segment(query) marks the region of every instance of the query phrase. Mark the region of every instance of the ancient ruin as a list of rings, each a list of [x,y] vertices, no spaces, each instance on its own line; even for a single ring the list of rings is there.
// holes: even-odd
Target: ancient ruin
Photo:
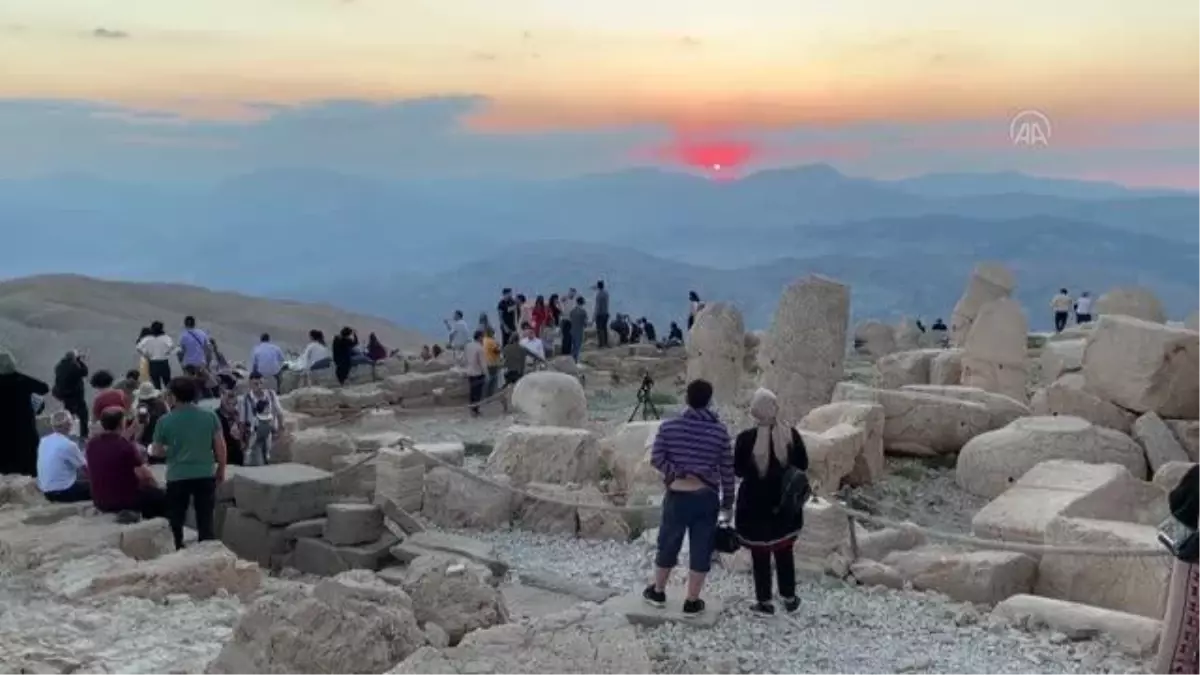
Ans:
[[[1053,336],[1027,333],[1011,272],[981,264],[968,280],[951,325],[955,347],[941,348],[908,320],[864,322],[848,335],[851,289],[834,280],[809,276],[787,287],[767,333],[747,333],[737,307],[713,302],[699,315],[687,348],[628,345],[599,350],[590,334],[580,363],[558,360],[516,385],[509,413],[492,400],[478,419],[467,415],[465,379],[449,360],[389,359],[340,387],[322,379],[284,394],[287,424],[270,466],[232,468],[217,494],[217,542],[194,542],[176,553],[165,520],[123,524],[85,504],[48,505],[29,477],[0,476],[0,667],[9,672],[476,672],[1121,671],[1141,671],[1159,642],[1170,558],[1155,553],[1157,527],[1167,516],[1166,493],[1196,459],[1200,426],[1200,333],[1146,317],[1121,315],[1112,301],[1096,325]],[[665,416],[680,412],[682,385],[691,377],[709,377],[718,391],[717,411],[734,432],[747,426],[746,399],[759,384],[774,389],[807,448],[814,492],[794,554],[800,576],[798,615],[753,621],[748,553],[719,554],[705,594],[712,609],[699,621],[644,606],[637,594],[651,571],[663,484],[648,460],[660,421],[630,418],[644,373]],[[1106,547],[1116,553],[1100,557],[1041,546]],[[667,595],[677,601],[684,579],[677,573]]]

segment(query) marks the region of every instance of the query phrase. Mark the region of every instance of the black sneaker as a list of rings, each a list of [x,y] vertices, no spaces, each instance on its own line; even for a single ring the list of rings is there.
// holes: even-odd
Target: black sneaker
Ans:
[[[794,612],[798,609],[800,605],[800,601],[798,597],[793,597],[789,598],[784,598],[784,608],[786,612],[790,614]]]
[[[751,610],[756,613],[764,615],[775,615],[775,607],[773,603],[769,602],[756,602],[751,606]]]
[[[666,595],[664,591],[656,590],[653,585],[649,585],[644,589],[642,596],[644,601],[648,604],[659,609],[665,607],[666,601]]]
[[[705,610],[705,604],[702,599],[696,598],[698,599],[689,599],[685,600],[682,607],[682,611],[685,618],[695,618],[702,614]]]

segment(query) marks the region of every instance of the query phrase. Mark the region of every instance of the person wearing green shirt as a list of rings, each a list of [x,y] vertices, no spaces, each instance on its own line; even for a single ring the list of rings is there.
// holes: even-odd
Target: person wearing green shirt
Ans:
[[[177,549],[183,548],[183,529],[189,504],[194,508],[199,541],[215,539],[214,527],[215,493],[217,484],[224,480],[227,458],[222,426],[216,414],[195,405],[199,394],[194,378],[177,376],[167,385],[175,404],[172,411],[159,419],[154,430],[151,454],[166,459],[166,491],[167,515]]]

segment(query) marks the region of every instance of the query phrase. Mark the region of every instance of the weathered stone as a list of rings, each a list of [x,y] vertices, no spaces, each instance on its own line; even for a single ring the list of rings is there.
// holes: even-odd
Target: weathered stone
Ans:
[[[1067,601],[1022,594],[1005,599],[994,608],[991,615],[1018,625],[1032,626],[1041,625],[1071,637],[1077,636],[1102,635],[1110,639],[1127,653],[1136,656],[1144,656],[1154,652],[1158,645],[1161,631],[1161,621],[1123,612]]]
[[[425,530],[425,528],[415,516],[402,508],[392,500],[388,499],[382,501],[379,505],[386,520],[389,521],[405,535],[411,534]]]
[[[368,502],[373,499],[376,491],[377,459],[372,452],[357,452],[352,454],[333,457],[331,462],[333,477],[333,493],[336,498],[343,501]]]
[[[989,411],[991,418],[988,430],[1000,428],[1023,416],[1029,416],[1031,412],[1030,407],[1021,402],[1006,395],[987,391],[974,387],[958,385],[909,385],[901,389],[983,404]]]
[[[353,546],[337,546],[321,539],[309,538],[298,538],[294,549],[288,558],[289,566],[305,573],[326,576],[332,576],[348,570],[356,569],[377,570],[387,565],[391,559],[390,549],[395,546],[398,540],[394,535],[387,533],[374,542]]]
[[[378,540],[384,533],[383,514],[379,507],[371,504],[342,503],[344,504],[329,504],[326,511],[326,521],[322,536],[329,543],[342,546],[363,544]]]
[[[917,589],[941,592],[956,600],[976,603],[993,604],[1013,595],[1031,592],[1038,566],[1033,558],[1017,552],[976,550],[967,552],[939,546],[927,546],[905,551],[899,551],[886,555],[882,563],[896,570]]]
[[[206,671],[212,673],[329,673],[338,672],[381,673],[406,658],[425,644],[425,637],[413,615],[411,599],[401,589],[390,586],[367,572],[349,572],[310,587],[298,585],[260,598],[249,608],[235,627],[233,636]]]
[[[874,402],[883,406],[885,412],[884,441],[885,451],[923,456],[957,452],[966,442],[989,428],[992,416],[985,406],[978,403],[904,390],[882,390],[845,382],[837,384],[833,396],[834,401]]]
[[[1152,483],[1164,491],[1168,493],[1179,485],[1186,474],[1192,467],[1193,463],[1189,461],[1184,462],[1172,461],[1164,464],[1160,466],[1153,476]]]
[[[556,427],[512,426],[503,432],[486,463],[486,471],[491,474],[507,475],[517,484],[532,482],[557,483],[587,483],[599,480],[602,463],[600,446],[595,436],[587,430]]]
[[[1195,419],[1167,419],[1163,421],[1170,427],[1176,438],[1185,451],[1192,462],[1196,462],[1200,453],[1200,422]]]
[[[315,518],[293,523],[284,528],[284,535],[292,544],[296,540],[302,537],[315,538],[321,537],[324,531],[326,518]]]
[[[661,488],[661,476],[648,463],[648,458],[661,421],[634,421],[622,425],[600,441],[600,448],[604,466],[612,476],[618,490],[627,494],[637,491],[645,492]]]
[[[1083,369],[1088,389],[1105,399],[1130,410],[1140,413],[1153,411],[1163,417],[1195,419],[1200,409],[1200,333],[1121,316],[1103,316],[1099,321],[1085,351]]]
[[[289,551],[291,542],[294,538],[287,535],[284,527],[272,527],[239,508],[230,507],[226,514],[221,540],[232,552],[243,559],[255,562],[265,569],[272,565],[273,556],[285,554]]]
[[[956,480],[959,486],[972,494],[995,498],[1027,472],[1041,462],[1056,459],[1074,460],[1099,464],[1111,462],[1121,464],[1137,477],[1146,477],[1145,460],[1141,449],[1132,439],[1118,432],[1093,425],[1085,420],[1074,416],[1020,418],[1004,428],[982,434],[970,440],[961,450],[956,467]]]
[[[1043,416],[1072,416],[1084,419],[1098,426],[1109,428],[1126,434],[1130,432],[1135,415],[1114,404],[1102,399],[1083,388],[1083,384],[1078,382],[1076,377],[1064,377],[1045,387],[1038,390],[1031,399],[1031,410],[1034,415]]]
[[[419,556],[433,552],[444,553],[474,561],[490,569],[496,579],[501,579],[508,573],[508,565],[498,559],[494,546],[478,540],[463,536],[436,532],[423,532],[410,535],[403,543],[394,547],[393,555],[402,562],[411,562]]]
[[[798,429],[807,451],[809,467],[808,472],[810,484],[814,494],[827,496],[839,490],[844,479],[851,473],[858,458],[862,454],[868,433],[863,429],[849,423],[841,423],[821,432]]]
[[[165,519],[152,519],[126,526],[122,528],[118,548],[127,556],[135,560],[143,561],[155,559],[175,551],[173,536]]]
[[[897,349],[903,351],[916,350],[923,347],[922,340],[926,333],[918,326],[916,321],[907,317],[902,317],[893,328]]]
[[[834,388],[843,376],[849,316],[850,288],[838,281],[817,275],[810,275],[791,284],[783,291],[770,328],[765,335],[758,351],[758,362],[762,370],[760,385],[774,392],[778,400],[780,423],[793,426],[812,409],[829,402]]]
[[[333,413],[339,405],[339,395],[331,389],[320,387],[309,386],[291,390],[286,394],[279,396],[280,406],[285,410],[319,416]]]
[[[330,472],[301,464],[274,464],[260,467],[245,467],[234,476],[233,487],[237,507],[246,513],[270,525],[285,525],[302,520],[322,516],[331,497],[333,480]]]
[[[849,570],[850,575],[863,586],[880,586],[898,590],[904,587],[904,579],[897,570],[874,560],[862,559],[851,563]]]
[[[1162,324],[1166,322],[1166,314],[1161,303],[1153,293],[1147,289],[1139,287],[1125,287],[1113,289],[1105,293],[1098,298],[1093,308],[1093,313],[1101,317],[1111,315],[1120,315],[1155,323]]]
[[[1133,477],[1124,466],[1116,464],[1096,464],[1067,460],[1052,460],[1039,463],[1022,476],[1016,483],[982,508],[972,520],[972,534],[982,538],[1042,544],[1051,521],[1060,516],[1094,518],[1139,523],[1159,522],[1165,515],[1165,492]]]
[[[962,364],[962,349],[957,348],[943,350],[931,360],[929,385],[957,385],[961,382]]]
[[[541,371],[527,374],[518,381],[512,393],[512,406],[523,423],[535,426],[582,428],[587,420],[587,404],[585,392],[578,378],[563,373],[548,371]]]
[[[1157,619],[1163,616],[1165,593],[1170,574],[1170,559],[1166,557],[1096,556],[1068,555],[1045,553],[1039,566],[1036,590],[1038,595],[1083,603]],[[1059,517],[1052,521],[1047,528],[1045,544],[1051,545],[1110,547],[1114,549],[1145,549],[1160,548],[1155,527],[1114,521]]]
[[[1133,437],[1143,446],[1151,472],[1156,472],[1164,465],[1171,462],[1189,462],[1189,456],[1165,422],[1156,413],[1150,412],[1138,418],[1133,425],[1132,430]]]
[[[853,345],[856,353],[870,358],[877,359],[896,351],[897,347],[893,328],[885,323],[877,320],[868,320],[858,323],[855,327],[853,333]]]
[[[439,466],[443,463],[462,467],[465,460],[465,445],[461,442],[430,442],[426,443],[417,443],[413,446],[421,452],[442,462],[431,460],[421,455],[421,458],[427,468],[433,468]]]
[[[582,601],[598,604],[618,595],[618,591],[612,588],[596,586],[574,579],[560,576],[551,571],[538,569],[525,569],[517,572],[518,579],[524,585],[574,597]]]
[[[508,613],[502,594],[492,583],[490,570],[483,565],[444,554],[432,553],[420,556],[410,563],[401,586],[411,597],[416,620],[421,624],[434,623],[446,631],[450,645],[458,644],[468,632],[490,627],[507,621]]]
[[[425,646],[388,673],[473,673],[478,674],[521,673],[651,673],[654,667],[644,647],[628,620],[607,609],[599,607],[578,607],[518,624],[506,624],[471,633],[456,647],[441,650]]]
[[[830,555],[848,544],[850,531],[850,520],[842,508],[829,500],[817,497],[804,504],[804,529],[802,534],[797,540],[794,555],[798,563],[802,562],[823,561]],[[856,523],[855,537],[864,537],[868,532]]]
[[[707,305],[696,317],[687,342],[687,380],[704,379],[713,385],[714,401],[721,403],[733,403],[739,393],[745,353],[744,338],[745,329],[741,312],[731,304],[718,302]],[[760,364],[765,365],[761,357],[762,351],[760,347]]]
[[[13,475],[0,475],[0,506],[8,505],[23,506],[38,506],[48,503],[43,496],[37,485],[36,478],[32,477],[12,474]]]
[[[172,595],[183,594],[197,600],[208,599],[223,591],[247,600],[260,586],[262,575],[255,565],[243,562],[218,542],[200,542],[186,548],[141,563],[127,570],[114,570],[92,579],[83,595],[124,595],[161,601]]]
[[[393,430],[389,431],[376,431],[364,433],[352,433],[351,437],[357,453],[369,453],[385,447],[395,447],[412,440],[407,434],[399,431]],[[335,461],[340,457],[334,457]]]
[[[841,424],[850,424],[862,430],[865,434],[861,449],[855,458],[852,470],[845,477],[846,482],[855,486],[870,484],[883,478],[885,471],[884,442],[885,412],[882,405],[867,402],[839,401],[814,408],[799,421],[797,429],[821,433]]]
[[[892,552],[909,550],[927,544],[927,539],[921,530],[915,527],[887,528],[870,532],[856,538],[858,558],[879,561],[883,559]],[[847,542],[842,546],[837,551],[848,558],[855,558],[851,545]]]
[[[438,372],[418,373],[410,373],[390,376],[383,379],[380,384],[383,389],[390,392],[393,402],[403,403],[407,408],[416,399],[433,396],[436,390],[441,390],[443,397],[449,400],[465,399],[467,392],[466,378],[457,372],[447,370]]]
[[[962,370],[961,384],[1005,395],[1020,401],[1026,401],[1027,364],[1026,355],[1027,320],[1019,302],[1006,297],[989,301],[981,306],[963,343]]]
[[[941,354],[941,350],[935,349],[914,349],[916,350],[895,352],[879,359],[875,364],[876,376],[875,386],[882,389],[898,389],[906,385],[927,385],[930,381],[930,369],[932,361]]]
[[[1075,339],[1049,342],[1044,346],[1039,357],[1039,365],[1040,369],[1039,382],[1043,384],[1048,384],[1054,381],[1064,374],[1071,372],[1079,372],[1082,368],[1083,357],[1087,343],[1086,339]]]
[[[430,522],[441,527],[492,529],[507,525],[512,519],[518,502],[512,492],[465,477],[447,468],[440,467],[429,471],[425,477],[425,491],[421,514]],[[490,476],[490,481],[506,485],[511,481],[505,476]]]
[[[314,427],[298,431],[291,435],[290,446],[290,462],[312,466],[328,471],[333,468],[332,457],[350,454],[355,451],[354,440],[344,432],[322,427]]]
[[[530,531],[545,534],[561,534],[571,536],[576,535],[578,530],[578,512],[576,508],[551,502],[532,499],[525,499],[521,505],[518,520],[521,527]],[[531,493],[561,500],[574,501],[573,490],[566,486],[533,482],[526,485],[525,489]]]
[[[378,452],[376,462],[375,503],[381,503],[385,500],[393,500],[403,509],[414,512],[422,509],[426,469],[424,460],[417,454],[409,450],[385,448]]]
[[[954,346],[962,346],[966,340],[973,323],[983,306],[988,302],[998,299],[1010,297],[1015,285],[1013,274],[1001,265],[993,263],[979,263],[973,269],[963,293],[953,309],[950,326],[950,343]]]

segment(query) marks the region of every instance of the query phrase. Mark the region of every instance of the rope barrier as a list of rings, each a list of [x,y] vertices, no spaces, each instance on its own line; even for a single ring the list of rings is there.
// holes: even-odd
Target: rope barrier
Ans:
[[[1111,557],[1164,557],[1170,554],[1163,548],[1128,548],[1039,544],[985,539],[965,534],[946,532],[917,525],[913,523],[892,520],[847,507],[836,503],[838,508],[847,515],[864,522],[886,527],[916,530],[931,539],[951,542],[974,548],[1008,551],[1037,555],[1069,555]],[[414,443],[402,442],[402,446],[414,452],[426,460],[485,485],[533,500],[571,508],[581,508],[595,511],[630,514],[661,510],[659,505],[629,506],[586,503],[567,500],[514,487],[474,473],[421,450]],[[779,539],[775,543],[797,536],[801,530]]]

